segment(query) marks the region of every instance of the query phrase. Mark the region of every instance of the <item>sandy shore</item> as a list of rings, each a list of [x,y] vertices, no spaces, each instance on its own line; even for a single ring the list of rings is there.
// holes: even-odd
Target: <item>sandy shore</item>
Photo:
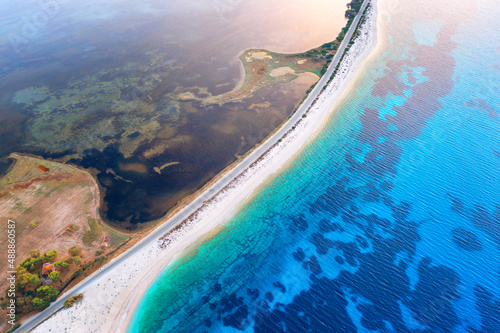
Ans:
[[[104,274],[84,288],[84,300],[72,308],[60,310],[32,331],[35,332],[125,332],[138,303],[149,287],[172,259],[182,254],[183,250],[227,220],[258,188],[274,174],[287,166],[309,141],[320,131],[342,97],[352,86],[352,82],[361,64],[375,47],[377,38],[376,33],[376,4],[373,4],[368,13],[366,21],[356,42],[350,49],[341,63],[336,77],[323,91],[312,107],[308,110],[306,118],[301,118],[295,125],[295,129],[288,132],[282,140],[270,148],[265,154],[214,196],[193,215],[172,231],[132,254],[123,264]]]

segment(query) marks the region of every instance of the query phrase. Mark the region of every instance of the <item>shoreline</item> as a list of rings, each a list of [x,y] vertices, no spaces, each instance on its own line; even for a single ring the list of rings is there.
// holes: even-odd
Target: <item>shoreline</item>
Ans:
[[[242,172],[198,209],[167,233],[163,233],[156,240],[131,253],[131,257],[121,265],[100,274],[96,280],[78,292],[84,292],[84,300],[72,308],[55,313],[32,331],[37,332],[46,332],[53,328],[74,330],[74,327],[85,327],[85,331],[127,331],[137,306],[143,298],[150,286],[166,268],[167,264],[182,255],[190,246],[222,226],[222,222],[227,221],[239,211],[244,204],[257,194],[260,187],[272,180],[271,176],[290,165],[294,157],[302,152],[307,143],[319,133],[353,84],[354,79],[361,64],[367,60],[377,44],[377,3],[372,1],[365,24],[361,26],[360,35],[340,64],[338,73],[307,111],[307,117],[298,119],[293,130],[288,130],[279,142],[275,143]],[[76,294],[77,286],[66,295]],[[276,139],[273,135],[270,140]]]

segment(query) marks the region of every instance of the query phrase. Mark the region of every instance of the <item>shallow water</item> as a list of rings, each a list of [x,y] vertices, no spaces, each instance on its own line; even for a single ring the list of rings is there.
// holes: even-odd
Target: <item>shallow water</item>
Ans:
[[[498,21],[500,14],[496,1],[403,1],[379,0],[380,46],[363,68],[354,85],[324,130],[289,167],[264,188],[212,239],[192,246],[188,254],[169,265],[142,299],[130,327],[130,332],[233,332],[238,331],[285,332],[499,332],[500,325],[500,126]]]
[[[287,118],[311,84],[294,82],[262,90],[240,103],[231,103],[221,106],[204,106],[198,101],[182,101],[176,97],[187,90],[200,98],[221,94],[234,88],[240,78],[240,53],[249,48],[256,47],[284,53],[302,52],[334,39],[344,25],[345,0],[279,1],[204,0],[200,1],[94,1],[49,0],[45,1],[1,1],[0,52],[0,159],[14,151],[30,153],[73,163],[94,170],[101,185],[105,190],[104,204],[101,211],[108,220],[127,225],[159,218],[180,199],[196,190],[234,160],[236,155],[246,152]],[[141,172],[119,168],[119,164],[142,164]],[[178,161],[159,173],[154,169]]]

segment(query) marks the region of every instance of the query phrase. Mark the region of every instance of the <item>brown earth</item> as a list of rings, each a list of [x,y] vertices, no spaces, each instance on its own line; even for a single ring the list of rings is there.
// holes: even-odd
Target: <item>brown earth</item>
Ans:
[[[7,253],[8,240],[7,227],[8,220],[15,221],[16,241],[16,255],[15,266],[30,255],[30,250],[40,250],[42,254],[53,249],[57,250],[59,254],[55,261],[70,257],[67,250],[72,246],[82,247],[83,253],[81,259],[82,264],[86,261],[93,259],[97,250],[108,252],[128,239],[128,236],[103,224],[98,212],[100,201],[100,195],[98,186],[94,178],[87,172],[72,166],[12,153],[10,157],[16,160],[15,165],[0,181],[0,223],[1,227],[0,240],[0,265],[5,268],[0,271],[0,294],[7,288],[7,270],[16,270],[9,268]],[[80,266],[70,265],[69,271],[61,272],[61,277],[68,276]],[[0,315],[0,328],[4,328],[6,316]],[[91,231],[91,223],[95,229]]]

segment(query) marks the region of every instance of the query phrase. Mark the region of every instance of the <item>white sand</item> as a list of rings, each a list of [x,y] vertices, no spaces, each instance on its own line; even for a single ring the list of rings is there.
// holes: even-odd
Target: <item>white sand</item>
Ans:
[[[173,258],[194,242],[211,231],[230,216],[264,181],[284,167],[298,154],[309,140],[317,134],[340,101],[343,94],[351,88],[354,77],[361,64],[375,47],[376,41],[376,8],[371,8],[360,35],[343,60],[334,79],[321,94],[318,100],[303,119],[299,120],[295,130],[289,132],[281,143],[272,147],[265,155],[239,176],[229,185],[218,193],[201,209],[196,217],[184,223],[183,228],[166,236],[136,252],[121,266],[113,269],[85,288],[83,300],[72,308],[59,311],[36,328],[32,332],[125,332],[136,306],[144,293]],[[372,2],[373,7],[377,6]]]

